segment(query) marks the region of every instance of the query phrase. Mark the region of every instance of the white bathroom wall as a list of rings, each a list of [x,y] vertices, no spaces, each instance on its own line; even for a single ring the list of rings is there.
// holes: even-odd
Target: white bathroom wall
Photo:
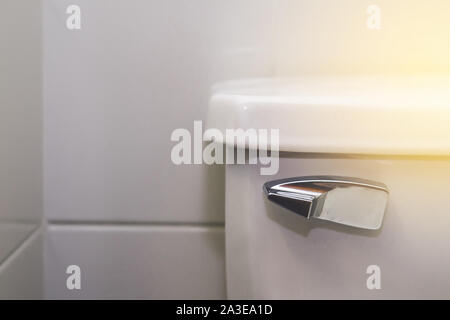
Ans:
[[[23,0],[1,0],[0,5],[0,299],[11,298],[42,298],[42,249],[41,226],[43,208],[42,197],[42,41],[41,33],[42,19],[41,1]]]
[[[450,73],[450,42],[446,41],[448,37],[450,4],[449,0],[431,0],[427,1],[417,0],[400,1],[382,0],[281,0],[279,9],[282,14],[281,23],[277,26],[276,47],[276,74],[290,76],[326,74],[417,74],[427,73],[442,74]],[[379,29],[372,29],[367,26],[373,16],[372,5],[379,10]]]
[[[46,240],[45,269],[46,298],[225,298],[224,237],[224,181],[223,168],[219,166],[189,165],[176,166],[170,160],[171,148],[176,144],[170,141],[171,132],[178,127],[193,131],[193,120],[205,120],[210,88],[215,82],[244,77],[269,76],[273,74],[273,41],[278,5],[276,0],[190,0],[69,0],[44,0],[45,184],[45,213],[49,226]],[[82,290],[69,291],[65,286],[66,267],[73,264],[81,266]],[[66,25],[66,9],[71,3],[81,7],[81,30],[67,30]]]

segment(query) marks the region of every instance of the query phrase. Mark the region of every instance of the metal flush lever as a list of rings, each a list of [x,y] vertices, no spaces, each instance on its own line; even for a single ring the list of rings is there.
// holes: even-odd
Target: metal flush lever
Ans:
[[[381,227],[383,218],[387,203],[388,195],[388,190],[385,184],[372,181],[355,178],[342,177],[336,176],[309,176],[276,180],[265,183],[263,188],[269,200],[281,206],[309,219],[313,218],[330,221],[359,228],[376,230]]]

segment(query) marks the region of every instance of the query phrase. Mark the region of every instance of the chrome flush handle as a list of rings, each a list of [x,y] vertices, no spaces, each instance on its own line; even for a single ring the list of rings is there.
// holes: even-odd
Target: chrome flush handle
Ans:
[[[308,219],[314,218],[329,221],[359,228],[375,230],[379,229],[381,226],[388,199],[388,190],[385,184],[362,179],[336,176],[309,176],[276,180],[265,183],[263,188],[269,200]]]

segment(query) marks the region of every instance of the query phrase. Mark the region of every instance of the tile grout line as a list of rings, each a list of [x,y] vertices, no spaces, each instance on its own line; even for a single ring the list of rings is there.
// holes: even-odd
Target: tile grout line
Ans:
[[[224,223],[217,223],[213,222],[209,223],[203,223],[181,222],[155,222],[121,221],[87,221],[79,220],[81,221],[71,220],[47,220],[47,225],[50,227],[110,227],[194,227],[217,228],[224,228]]]
[[[42,223],[35,228],[33,230],[21,243],[4,258],[0,264],[0,273],[2,273],[15,258],[20,255],[25,248],[31,243],[42,233],[43,233],[44,227]]]

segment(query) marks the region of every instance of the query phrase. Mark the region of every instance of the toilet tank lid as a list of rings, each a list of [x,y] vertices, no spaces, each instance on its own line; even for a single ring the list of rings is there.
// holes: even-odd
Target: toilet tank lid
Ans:
[[[223,83],[213,86],[206,127],[219,129],[223,137],[214,137],[215,141],[241,147],[245,146],[239,141],[230,142],[225,139],[227,129],[269,129],[268,142],[270,146],[270,129],[279,129],[279,151],[325,153],[416,155],[450,155],[450,77],[390,77],[314,77],[290,79],[250,79]]]

